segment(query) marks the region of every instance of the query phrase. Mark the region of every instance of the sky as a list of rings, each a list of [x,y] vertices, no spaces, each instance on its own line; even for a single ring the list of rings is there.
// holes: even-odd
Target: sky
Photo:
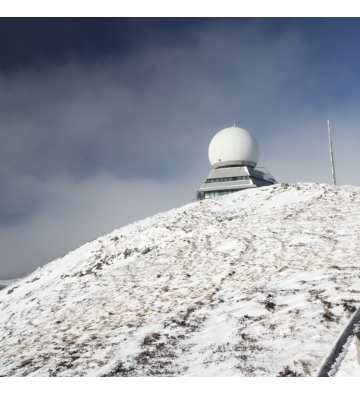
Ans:
[[[85,18],[1,18],[0,30],[0,280],[20,277],[92,239],[132,222],[163,211],[190,203],[211,169],[207,154],[209,142],[217,132],[234,124],[251,132],[261,146],[258,166],[265,166],[279,182],[332,183],[326,121],[331,121],[337,181],[341,185],[360,185],[357,155],[360,148],[359,120],[360,96],[360,55],[356,38],[360,35],[360,20],[356,18],[116,18],[107,19]]]

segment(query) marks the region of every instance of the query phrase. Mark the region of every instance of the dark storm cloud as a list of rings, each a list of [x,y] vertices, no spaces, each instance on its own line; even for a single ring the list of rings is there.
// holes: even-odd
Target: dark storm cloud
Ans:
[[[311,85],[312,98],[308,100],[306,87],[319,73],[310,68],[309,46],[302,33],[295,28],[270,33],[265,21],[251,20],[241,23],[218,20],[182,26],[174,29],[144,25],[139,30],[120,29],[120,46],[125,47],[117,53],[115,43],[97,53],[97,43],[84,43],[83,33],[58,52],[45,51],[47,58],[35,45],[35,54],[25,59],[26,67],[19,67],[21,57],[0,74],[0,205],[1,209],[0,248],[0,278],[20,276],[90,239],[142,217],[190,202],[197,187],[202,183],[210,168],[207,158],[208,144],[215,133],[234,122],[252,132],[260,143],[260,165],[267,167],[279,181],[293,182],[302,181],[331,182],[327,147],[326,120],[331,114],[334,118],[335,159],[344,184],[359,182],[345,170],[355,165],[353,161],[360,144],[354,127],[357,102],[352,105],[332,106]],[[146,31],[151,32],[142,45],[132,48],[134,30],[142,37]],[[168,38],[156,39],[165,32],[170,32]],[[314,106],[313,102],[327,103],[323,106]],[[34,58],[44,58],[40,65]],[[346,117],[340,108],[347,108]],[[342,137],[335,133],[341,129]],[[82,56],[81,45],[86,55]]]
[[[0,61],[0,69],[7,72],[11,72],[35,66],[45,67],[54,64],[63,63],[75,58],[90,61],[106,57],[124,58],[136,52],[153,43],[157,45],[167,46],[181,42],[182,47],[193,41],[192,27],[205,25],[213,22],[214,18],[204,19],[182,18],[49,18],[2,18],[0,26],[0,50],[2,55]],[[239,23],[246,23],[247,19],[241,19]]]

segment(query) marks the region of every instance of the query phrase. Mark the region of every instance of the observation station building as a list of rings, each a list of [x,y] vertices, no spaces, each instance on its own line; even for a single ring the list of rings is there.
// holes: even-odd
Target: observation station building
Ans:
[[[196,200],[201,200],[233,193],[245,189],[272,185],[277,183],[273,176],[264,168],[256,168],[259,157],[259,147],[257,141],[249,132],[236,126],[224,129],[217,133],[210,142],[208,154],[212,168],[205,182],[196,192]]]

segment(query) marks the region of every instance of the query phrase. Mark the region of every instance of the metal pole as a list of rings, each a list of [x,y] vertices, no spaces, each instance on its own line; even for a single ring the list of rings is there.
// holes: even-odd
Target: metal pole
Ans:
[[[332,170],[333,185],[336,185],[336,181],[335,168],[333,154],[332,142],[331,135],[330,121],[328,120],[327,122],[328,128],[329,146],[330,150],[330,154]]]

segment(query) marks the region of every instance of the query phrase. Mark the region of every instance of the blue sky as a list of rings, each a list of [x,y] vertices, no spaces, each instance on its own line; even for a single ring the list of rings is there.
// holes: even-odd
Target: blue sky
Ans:
[[[29,19],[2,19],[0,33],[0,279],[21,276],[87,241],[133,221],[192,201],[195,192],[211,170],[206,153],[211,139],[219,130],[234,124],[249,130],[258,140],[260,148],[259,166],[266,166],[279,182],[331,182],[326,122],[331,119],[338,184],[359,185],[357,154],[360,148],[359,123],[360,88],[359,84],[360,56],[357,41],[360,31],[360,19],[314,18],[253,18],[207,19],[191,18]]]

